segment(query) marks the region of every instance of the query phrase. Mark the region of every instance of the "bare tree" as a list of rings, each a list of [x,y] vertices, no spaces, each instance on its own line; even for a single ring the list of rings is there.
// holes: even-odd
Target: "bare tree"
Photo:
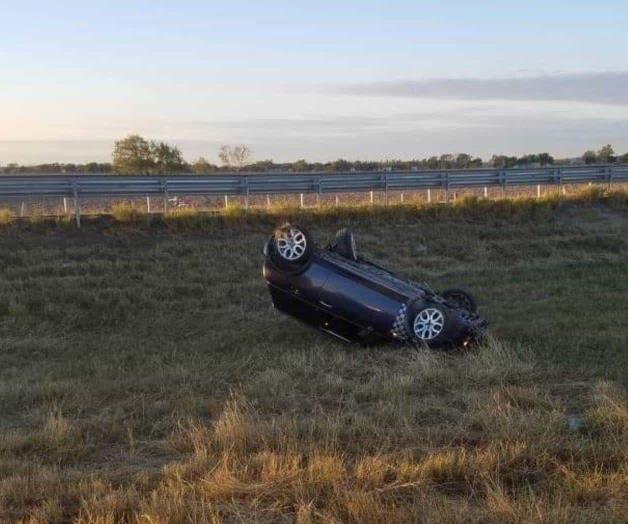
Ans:
[[[218,156],[222,163],[237,170],[239,170],[249,162],[252,156],[252,152],[248,146],[240,144],[242,145],[228,146],[222,146]]]

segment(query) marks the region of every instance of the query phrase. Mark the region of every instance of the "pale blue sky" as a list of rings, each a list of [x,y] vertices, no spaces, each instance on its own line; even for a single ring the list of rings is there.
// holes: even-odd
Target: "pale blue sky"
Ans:
[[[178,144],[190,161],[202,154],[215,162],[219,144],[241,142],[251,145],[257,159],[408,158],[463,151],[487,157],[497,152],[516,154],[545,150],[569,157],[611,141],[619,150],[628,152],[628,3],[624,1],[340,1],[150,1],[0,1],[0,163],[21,162],[108,160],[113,140],[133,131]]]

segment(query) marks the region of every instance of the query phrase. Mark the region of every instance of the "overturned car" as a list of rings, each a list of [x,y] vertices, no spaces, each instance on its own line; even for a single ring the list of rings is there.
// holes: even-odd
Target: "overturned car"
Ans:
[[[425,284],[414,282],[381,267],[358,254],[353,234],[346,229],[339,231],[333,242],[324,248],[318,247],[309,233],[297,225],[286,224],[277,229],[265,245],[263,275],[268,285],[274,306],[279,310],[345,341],[368,344],[387,339],[435,348],[465,346],[484,337],[487,322],[478,315],[476,302],[472,295],[462,289],[451,289],[437,293]]]

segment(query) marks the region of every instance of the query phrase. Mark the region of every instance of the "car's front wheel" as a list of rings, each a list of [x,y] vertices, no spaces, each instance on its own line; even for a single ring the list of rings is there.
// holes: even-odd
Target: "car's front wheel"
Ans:
[[[408,327],[414,341],[420,345],[426,345],[433,348],[451,346],[457,345],[461,340],[464,330],[463,324],[456,311],[439,304],[424,304],[412,308],[412,312],[408,319],[409,323]]]
[[[286,270],[297,270],[307,265],[311,258],[314,245],[313,238],[303,227],[287,224],[276,229],[271,241],[271,250],[270,255],[274,264],[280,268]]]

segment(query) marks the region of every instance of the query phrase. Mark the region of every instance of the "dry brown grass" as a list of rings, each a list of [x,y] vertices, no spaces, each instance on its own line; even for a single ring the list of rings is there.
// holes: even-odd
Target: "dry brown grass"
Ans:
[[[123,517],[145,522],[374,522],[608,522],[625,518],[628,468],[623,454],[625,441],[609,448],[605,431],[614,432],[618,414],[626,425],[626,413],[616,409],[623,400],[606,392],[603,401],[594,400],[594,413],[612,413],[612,426],[597,434],[569,435],[560,406],[532,387],[496,387],[470,409],[468,428],[489,423],[476,442],[459,443],[432,450],[428,439],[418,450],[346,453],[343,443],[333,438],[311,438],[317,432],[327,433],[329,420],[313,420],[309,435],[282,416],[267,421],[243,400],[231,398],[212,427],[194,427],[183,430],[180,436],[190,446],[190,458],[164,468],[155,485],[142,495],[135,486],[107,492],[109,501],[82,495],[79,522],[113,522]]]
[[[622,522],[625,517],[628,488],[627,433],[628,418],[625,392],[618,386],[602,381],[586,395],[582,429],[575,431],[568,427],[565,404],[538,381],[541,372],[531,356],[522,356],[500,344],[493,344],[459,358],[435,353],[408,353],[395,357],[396,362],[364,380],[350,380],[345,374],[356,365],[366,371],[358,355],[340,353],[319,379],[336,370],[337,376],[328,380],[346,395],[372,399],[367,410],[304,413],[305,404],[288,411],[283,405],[292,401],[290,388],[277,383],[277,379],[312,375],[325,357],[321,351],[287,354],[283,360],[284,376],[271,368],[257,375],[245,389],[265,388],[254,403],[242,391],[231,394],[209,422],[182,419],[159,448],[171,459],[158,469],[141,468],[99,473],[58,467],[59,463],[74,462],[88,444],[78,422],[70,420],[57,409],[50,411],[28,442],[4,435],[2,447],[16,456],[36,449],[48,458],[49,465],[23,469],[14,459],[1,465],[8,473],[0,483],[0,505],[8,516],[21,514],[20,508],[30,508],[23,521],[35,523],[72,521],[95,523],[139,522],[162,523],[185,522],[378,522]]]

